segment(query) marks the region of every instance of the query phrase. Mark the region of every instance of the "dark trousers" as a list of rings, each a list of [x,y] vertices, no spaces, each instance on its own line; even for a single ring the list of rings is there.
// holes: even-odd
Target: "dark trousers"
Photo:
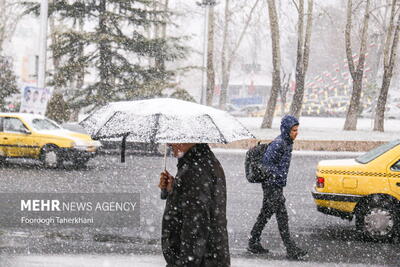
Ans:
[[[288,215],[287,210],[285,204],[285,198],[283,194],[283,188],[275,185],[267,184],[262,184],[263,192],[263,202],[261,210],[253,227],[251,231],[251,236],[249,241],[253,243],[260,242],[262,232],[266,224],[274,213],[276,217],[280,234],[285,246],[288,247],[292,246],[293,244],[290,237],[288,221]]]

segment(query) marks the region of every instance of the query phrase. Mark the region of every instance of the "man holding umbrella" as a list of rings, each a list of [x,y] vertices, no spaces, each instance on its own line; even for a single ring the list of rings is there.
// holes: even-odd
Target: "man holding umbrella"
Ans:
[[[167,171],[161,172],[159,188],[168,190],[167,200],[162,223],[162,249],[168,267],[177,266],[194,266],[221,267],[230,266],[230,261],[226,214],[226,185],[224,172],[221,165],[207,144],[199,144],[186,143],[182,144],[169,144],[174,156],[178,158],[177,173],[175,177],[171,176]]]
[[[162,225],[162,248],[168,267],[177,266],[196,266],[223,267],[230,266],[226,213],[226,187],[225,176],[221,165],[209,148],[207,144],[212,143],[227,143],[240,140],[255,138],[244,126],[227,112],[191,102],[168,98],[158,98],[145,100],[117,102],[110,103],[91,114],[80,123],[94,139],[121,138],[121,162],[124,158],[126,142],[158,143],[169,144],[174,154],[178,159],[178,171],[174,179],[165,169],[161,174],[159,187],[164,191],[168,191],[166,205]]]

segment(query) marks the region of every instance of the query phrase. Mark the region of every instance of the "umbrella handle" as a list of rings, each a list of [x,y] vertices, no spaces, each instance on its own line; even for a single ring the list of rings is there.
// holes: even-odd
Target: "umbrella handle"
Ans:
[[[164,171],[166,171],[166,166],[167,152],[167,144],[164,144]]]
[[[165,189],[162,189],[160,194],[160,198],[164,200],[167,199],[168,193],[169,192]],[[166,164],[167,150],[167,146],[168,145],[164,144],[164,171],[166,171]]]
[[[167,189],[162,189],[160,195],[160,199],[164,200],[167,199],[168,195],[168,193]]]
[[[127,135],[124,135],[122,139],[121,146],[121,163],[125,163],[125,159],[126,147],[126,143]]]

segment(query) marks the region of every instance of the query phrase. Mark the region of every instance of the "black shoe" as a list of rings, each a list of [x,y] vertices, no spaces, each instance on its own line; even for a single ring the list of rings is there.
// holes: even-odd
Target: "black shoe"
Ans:
[[[254,242],[256,243],[249,242],[249,244],[247,250],[252,253],[257,254],[265,254],[269,252],[268,249],[263,248],[261,244],[258,242]]]
[[[287,255],[288,259],[294,260],[298,260],[307,255],[307,252],[295,246],[293,247],[287,248]]]

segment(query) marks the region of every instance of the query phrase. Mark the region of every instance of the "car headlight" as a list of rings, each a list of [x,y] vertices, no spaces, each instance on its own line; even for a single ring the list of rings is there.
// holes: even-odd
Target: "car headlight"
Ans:
[[[92,141],[93,145],[93,146],[98,147],[102,146],[101,142],[99,141]]]
[[[95,150],[102,145],[101,144],[99,141],[86,141],[76,140],[73,144],[73,148],[78,150],[85,151],[91,151]]]
[[[89,148],[89,143],[87,142],[82,141],[78,140],[74,142],[73,143],[73,148],[79,150],[83,150],[83,151],[87,150],[88,146]]]

